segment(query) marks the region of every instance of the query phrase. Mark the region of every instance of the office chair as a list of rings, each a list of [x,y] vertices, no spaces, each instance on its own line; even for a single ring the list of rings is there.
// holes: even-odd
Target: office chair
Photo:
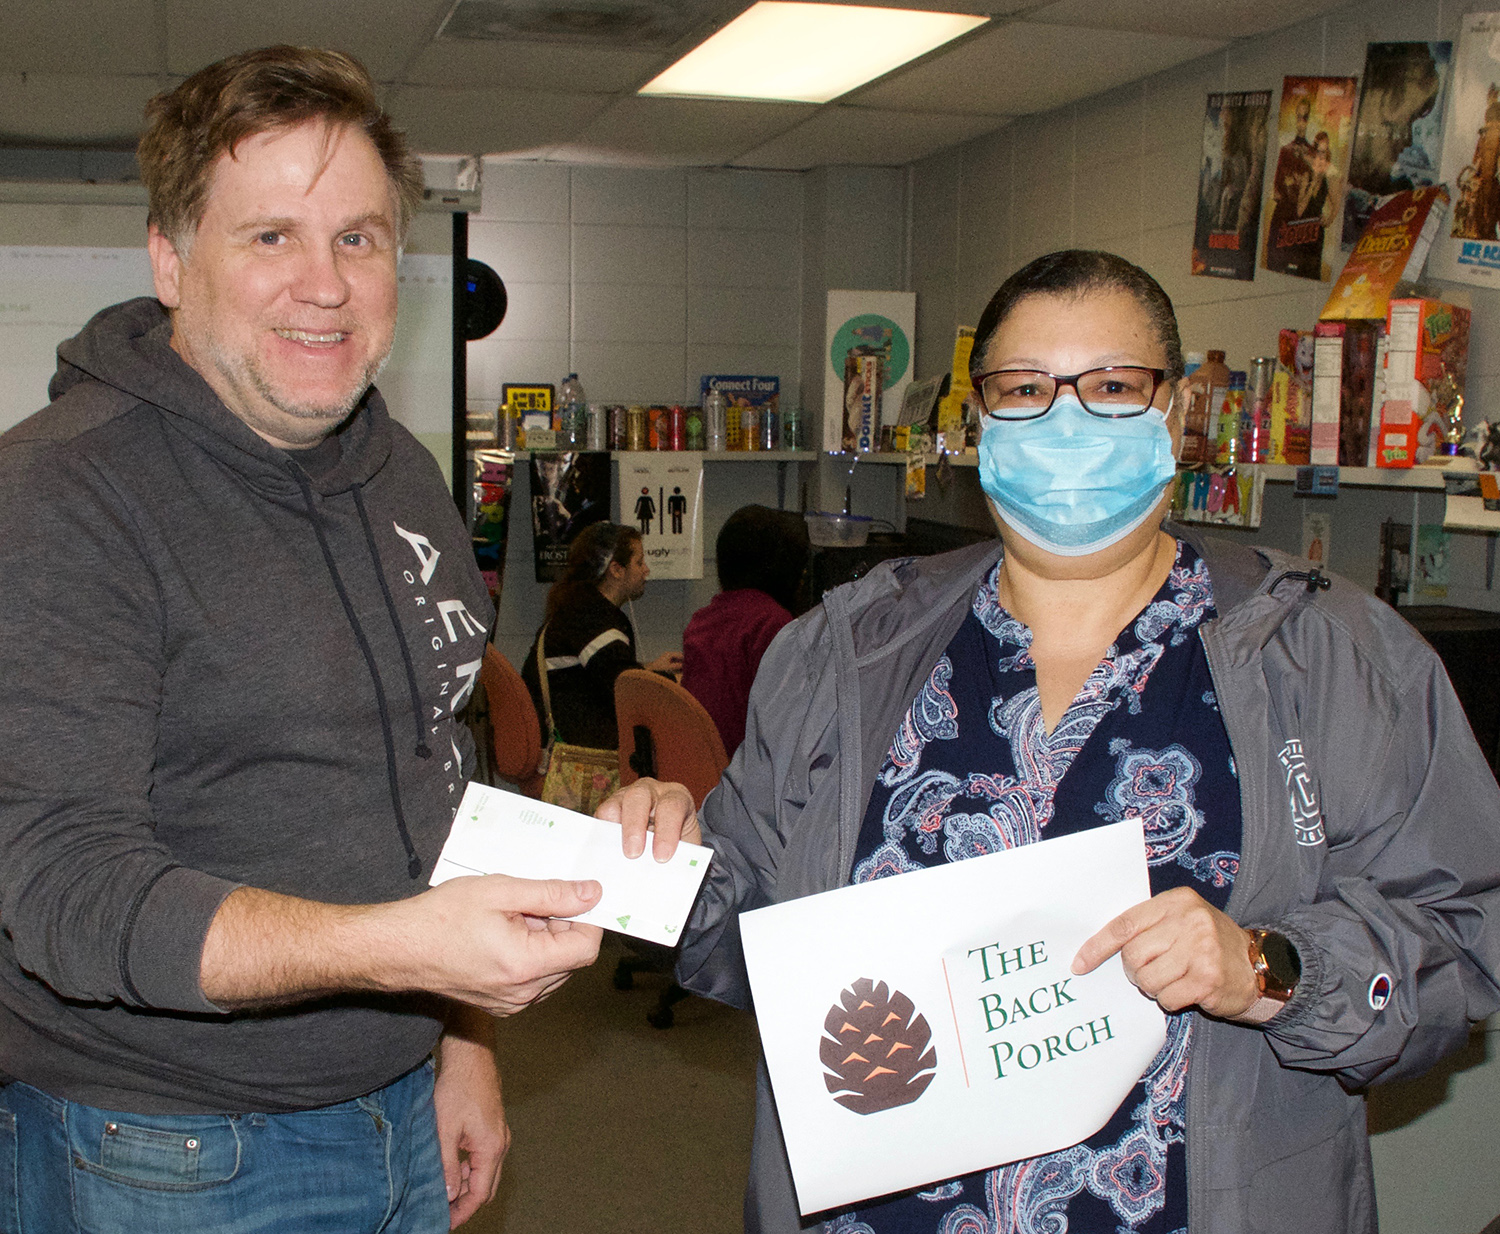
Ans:
[[[493,644],[486,644],[479,679],[486,695],[493,734],[493,763],[496,774],[515,785],[524,795],[539,799],[544,779],[538,768],[541,752],[541,728],[530,692],[520,674]]]
[[[675,681],[647,670],[626,670],[616,679],[615,694],[617,724],[620,737],[620,769],[622,786],[644,776],[685,784],[698,808],[710,790],[716,785],[729,760],[713,719],[696,699]],[[614,974],[615,987],[622,990],[632,989],[635,972],[670,972],[675,956],[669,948],[630,941],[633,954],[621,958]],[[660,997],[656,1008],[647,1014],[647,1021],[661,1030],[671,1027],[674,1021],[673,1005],[689,995],[674,982]]]
[[[729,760],[714,722],[699,702],[682,686],[662,675],[644,670],[626,670],[616,679],[615,694],[616,713],[620,744],[621,786],[647,775],[684,784],[692,794],[697,807],[716,784]]]

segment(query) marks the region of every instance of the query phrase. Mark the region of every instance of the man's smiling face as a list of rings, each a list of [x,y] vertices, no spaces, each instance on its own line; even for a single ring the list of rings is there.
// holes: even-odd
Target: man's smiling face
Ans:
[[[373,143],[361,131],[313,121],[248,137],[216,163],[202,220],[182,251],[154,229],[149,241],[158,298],[173,312],[172,346],[200,373],[233,413],[271,444],[290,449],[315,444],[340,423],[359,401],[389,354],[394,337],[397,298],[398,208],[394,189]]]

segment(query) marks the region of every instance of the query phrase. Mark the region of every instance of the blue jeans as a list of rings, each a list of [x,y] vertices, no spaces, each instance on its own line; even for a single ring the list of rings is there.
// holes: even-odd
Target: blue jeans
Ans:
[[[448,1230],[449,1218],[433,1108],[433,1067],[429,1061],[381,1090],[344,1103],[292,1114],[144,1115],[98,1109],[57,1099],[20,1082],[0,1087],[0,1234],[279,1234],[283,1232],[430,1234]]]

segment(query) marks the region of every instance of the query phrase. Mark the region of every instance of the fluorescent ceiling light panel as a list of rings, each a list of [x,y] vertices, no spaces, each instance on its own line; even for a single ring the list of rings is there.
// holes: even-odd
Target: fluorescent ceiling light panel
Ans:
[[[816,103],[828,102],[987,22],[989,18],[962,14],[784,0],[761,0],[642,88],[640,94],[776,100]]]

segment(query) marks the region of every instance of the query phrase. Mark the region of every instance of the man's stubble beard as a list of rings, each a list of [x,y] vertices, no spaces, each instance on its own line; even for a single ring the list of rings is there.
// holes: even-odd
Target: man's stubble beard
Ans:
[[[335,404],[318,404],[291,401],[285,393],[276,388],[253,357],[226,352],[214,341],[209,344],[209,357],[214,367],[232,389],[238,392],[242,401],[251,402],[245,397],[251,392],[282,414],[300,423],[318,425],[322,430],[317,437],[299,444],[314,445],[328,435],[354,411],[387,364],[394,346],[394,334],[382,354],[368,364],[356,387]]]

